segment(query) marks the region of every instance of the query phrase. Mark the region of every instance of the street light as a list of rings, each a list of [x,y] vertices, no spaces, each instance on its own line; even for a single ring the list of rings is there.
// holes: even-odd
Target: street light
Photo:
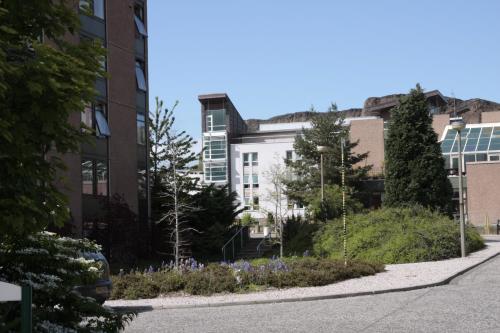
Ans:
[[[461,249],[461,256],[463,259],[466,255],[465,248],[465,231],[464,208],[463,197],[462,160],[461,132],[465,127],[465,122],[461,119],[463,118],[460,118],[452,120],[451,125],[452,129],[456,130],[458,135],[458,162],[459,184],[459,201],[460,223]]]

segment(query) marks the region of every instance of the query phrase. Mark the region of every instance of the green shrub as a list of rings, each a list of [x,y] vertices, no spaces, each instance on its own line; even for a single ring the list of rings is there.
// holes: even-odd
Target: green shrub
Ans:
[[[116,276],[112,277],[113,286],[112,291],[111,299],[133,299],[152,298],[156,297],[160,293],[160,289],[157,283],[152,279],[151,275],[147,274],[130,274],[119,277]]]
[[[160,294],[166,294],[172,292],[176,292],[184,289],[185,282],[183,276],[179,272],[173,271],[169,271],[167,272],[162,272],[156,273],[152,275],[152,281],[158,286]]]
[[[418,207],[412,208],[385,208],[365,214],[350,215],[347,220],[348,226],[348,235],[347,246],[349,258],[373,262],[378,261],[385,263],[402,263],[441,260],[460,256],[460,236],[458,224],[453,221],[446,216]],[[333,258],[341,258],[343,254],[342,221],[338,219],[329,222],[316,234],[314,242],[314,250],[316,254]],[[484,248],[484,243],[474,227],[466,227],[466,245],[468,253]]]
[[[185,291],[193,295],[209,295],[214,293],[229,292],[234,292],[238,286],[233,271],[230,267],[217,264],[209,264],[206,268],[202,270],[189,272],[185,274]]]

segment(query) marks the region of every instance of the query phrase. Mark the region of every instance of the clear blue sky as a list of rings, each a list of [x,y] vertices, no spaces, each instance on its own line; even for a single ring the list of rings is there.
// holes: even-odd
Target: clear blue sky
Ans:
[[[223,0],[174,1],[148,0],[150,109],[154,109],[154,97],[159,96],[169,106],[176,100],[180,102],[176,114],[176,128],[185,130],[196,138],[200,138],[200,108],[197,96],[204,93],[227,92],[243,118],[265,118],[284,113],[306,110],[312,105],[323,112],[331,102],[336,102],[340,109],[361,107],[367,97],[406,92],[418,82],[427,90],[439,89],[443,94],[465,99],[477,97],[500,102],[500,0],[452,0],[332,1],[255,0],[251,1]]]

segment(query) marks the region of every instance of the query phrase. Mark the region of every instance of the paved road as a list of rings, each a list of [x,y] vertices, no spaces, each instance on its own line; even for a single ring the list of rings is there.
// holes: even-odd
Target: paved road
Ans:
[[[500,332],[500,257],[497,257],[453,281],[450,285],[413,291],[331,300],[273,304],[166,310],[158,310],[140,313],[125,332],[257,332],[261,333],[268,332],[395,332]]]

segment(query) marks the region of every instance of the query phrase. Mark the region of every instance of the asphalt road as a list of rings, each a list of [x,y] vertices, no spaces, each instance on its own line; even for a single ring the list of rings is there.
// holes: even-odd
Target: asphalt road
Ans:
[[[410,332],[491,332],[500,333],[500,255],[455,280],[449,285],[413,291],[331,300],[272,304],[165,310],[157,310],[140,313],[125,332],[260,332]]]

